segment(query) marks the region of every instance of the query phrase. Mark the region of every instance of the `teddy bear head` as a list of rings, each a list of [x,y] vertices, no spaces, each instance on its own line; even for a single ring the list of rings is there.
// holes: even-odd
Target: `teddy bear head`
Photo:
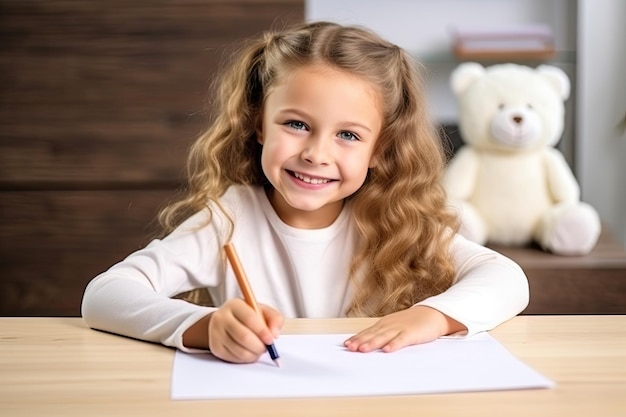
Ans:
[[[565,107],[564,102],[570,95],[570,82],[568,76],[559,68],[548,65],[540,65],[535,69],[527,66],[509,63],[485,67],[475,62],[467,62],[459,65],[453,72],[450,79],[451,88],[457,98],[459,129],[463,142],[477,149],[507,152],[517,152],[532,151],[557,144],[563,132]]]

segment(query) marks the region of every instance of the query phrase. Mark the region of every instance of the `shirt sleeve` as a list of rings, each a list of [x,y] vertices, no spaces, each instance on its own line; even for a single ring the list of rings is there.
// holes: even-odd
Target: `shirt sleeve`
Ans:
[[[456,320],[466,326],[468,332],[454,336],[469,336],[482,331],[490,330],[522,312],[529,302],[529,290],[527,277],[519,265],[503,255],[457,235],[454,239],[452,245],[452,252],[457,270],[454,283],[449,289],[442,293],[428,298],[417,304],[431,307]]]
[[[194,288],[214,286],[218,284],[220,263],[216,235],[210,224],[202,225],[206,218],[206,213],[201,212],[191,218],[163,240],[155,240],[143,249],[137,251],[93,279],[87,286],[84,293],[81,308],[82,316],[87,325],[93,328],[143,340],[160,343],[187,351],[194,351],[183,346],[182,335],[189,327],[214,309],[200,306],[170,297]]]

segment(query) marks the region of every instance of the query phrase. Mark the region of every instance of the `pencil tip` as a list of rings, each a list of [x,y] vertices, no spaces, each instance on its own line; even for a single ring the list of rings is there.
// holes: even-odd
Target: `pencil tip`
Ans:
[[[280,368],[280,361],[279,363],[278,359],[274,359],[273,362],[274,362],[276,366]]]

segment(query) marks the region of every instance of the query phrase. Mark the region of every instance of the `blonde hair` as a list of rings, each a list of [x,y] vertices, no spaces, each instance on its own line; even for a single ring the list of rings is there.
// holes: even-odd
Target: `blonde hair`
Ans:
[[[416,64],[404,50],[364,28],[324,22],[301,24],[285,30],[268,32],[261,38],[249,41],[217,80],[213,120],[210,128],[199,137],[190,150],[188,165],[188,188],[186,196],[164,209],[158,217],[166,232],[170,231],[193,213],[206,208],[208,200],[218,204],[219,197],[233,184],[264,186],[268,183],[260,164],[261,148],[256,139],[256,127],[261,117],[263,102],[270,88],[297,68],[310,65],[324,65],[346,71],[368,81],[379,91],[383,106],[383,126],[374,151],[377,164],[370,171],[362,187],[351,196],[354,218],[361,239],[352,263],[350,279],[354,280],[356,292],[347,314],[356,315],[379,316],[404,309],[429,296],[443,292],[451,285],[455,273],[451,258],[449,245],[457,226],[456,217],[446,209],[444,192],[440,184],[445,158],[440,140],[427,112]]]

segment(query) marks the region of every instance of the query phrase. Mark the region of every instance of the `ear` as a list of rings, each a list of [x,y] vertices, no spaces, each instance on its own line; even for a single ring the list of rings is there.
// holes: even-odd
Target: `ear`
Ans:
[[[263,126],[262,113],[257,119],[256,127],[255,131],[256,131],[257,142],[262,145],[264,144]]]
[[[456,67],[451,74],[450,79],[450,86],[455,95],[459,95],[465,92],[468,87],[485,74],[485,68],[481,65],[474,62],[465,62]]]
[[[368,165],[368,169],[370,169],[374,168],[378,165],[380,158],[379,156],[381,152],[379,143],[377,143],[374,147],[370,156],[369,162]]]
[[[372,155],[369,162],[368,167],[369,169],[376,167],[378,163],[378,159],[376,155]]]
[[[551,84],[565,102],[569,98],[570,90],[570,82],[569,78],[565,72],[561,69],[555,66],[549,65],[541,65],[537,67],[538,73]]]

